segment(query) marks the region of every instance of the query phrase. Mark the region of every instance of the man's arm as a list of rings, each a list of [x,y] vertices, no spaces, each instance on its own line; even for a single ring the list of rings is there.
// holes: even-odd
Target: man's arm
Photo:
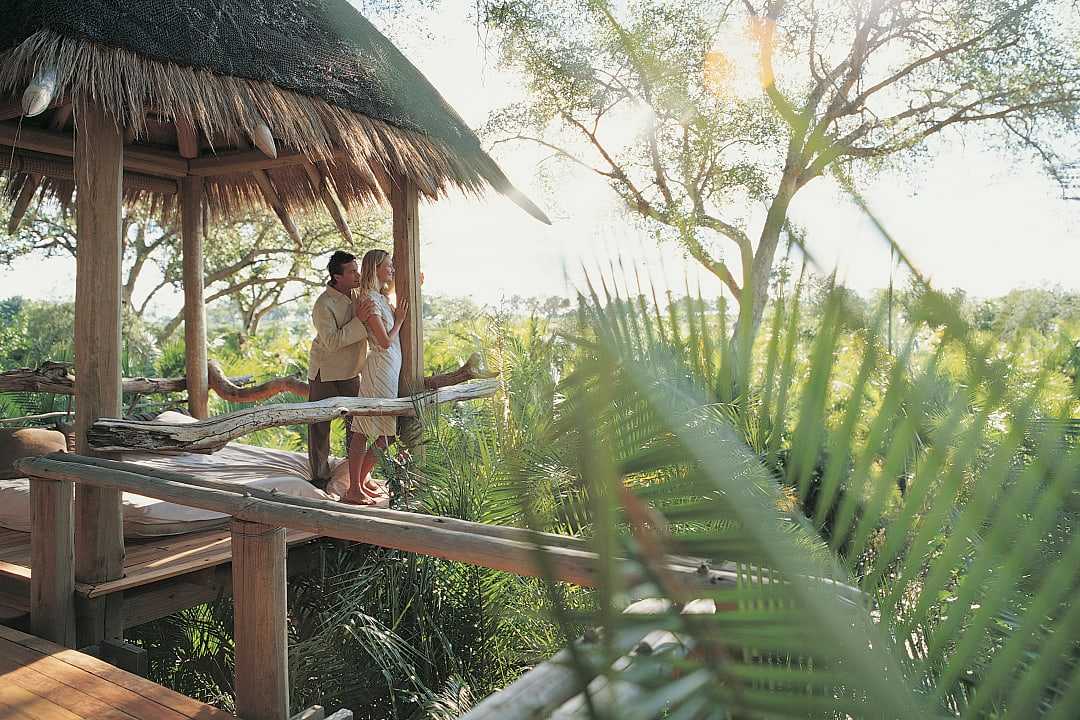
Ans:
[[[312,318],[316,329],[316,338],[331,352],[367,339],[367,330],[363,321],[353,316],[343,327],[338,328],[334,317],[327,305],[317,302],[313,310]]]

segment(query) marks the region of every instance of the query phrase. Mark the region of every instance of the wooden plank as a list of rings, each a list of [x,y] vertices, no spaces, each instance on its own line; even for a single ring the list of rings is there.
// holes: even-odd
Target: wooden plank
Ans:
[[[47,699],[39,696],[13,683],[1,683],[0,688],[0,716],[6,720],[81,720],[81,718]]]
[[[31,628],[34,634],[68,647],[75,647],[74,572],[74,484],[48,480],[32,479],[30,483],[32,528],[31,539]]]
[[[415,404],[428,405],[457,402],[494,396],[500,386],[498,379],[483,379],[422,392],[412,397],[392,399],[339,397],[314,402],[286,403],[249,408],[192,423],[175,424],[156,421],[122,420],[115,417],[96,420],[90,433],[92,446],[97,450],[189,451],[218,449],[230,441],[260,429],[285,425],[306,424],[359,415],[374,416],[382,415],[415,416]]]
[[[65,651],[71,656],[64,656],[56,652],[44,652],[27,642],[4,642],[2,648],[6,657],[22,665],[32,666],[38,672],[52,678],[62,684],[79,690],[96,698],[107,706],[118,708],[128,714],[138,718],[161,718],[165,720],[185,720],[187,716],[140,693],[87,670],[70,661],[75,656],[80,656],[113,668],[102,661],[72,650]],[[116,673],[129,674],[113,667]],[[5,635],[9,632],[5,627],[0,633]]]
[[[23,580],[30,583],[31,577],[31,573],[29,565],[24,565],[16,563],[6,562],[0,562],[0,575]]]
[[[34,665],[22,665],[3,652],[7,643],[0,641],[0,675],[5,683],[12,683],[21,688],[49,701],[80,718],[91,718],[105,720],[134,720],[134,716],[110,705],[78,688],[68,686],[56,679],[36,669]]]
[[[231,590],[231,565],[219,565],[194,573],[183,575],[127,590],[124,594],[125,618],[125,628],[130,628],[169,616],[183,609],[218,600]]]
[[[231,592],[231,566],[223,564],[198,572],[179,576],[128,590],[124,592],[125,614],[125,627],[131,627],[170,615],[181,609],[216,600]],[[286,567],[289,577],[310,572],[317,567],[321,559],[320,548],[312,545],[290,546]]]
[[[122,132],[103,109],[88,103],[76,108],[78,132],[75,153],[77,234],[79,247],[76,275],[75,357],[76,447],[80,453],[92,454],[86,433],[93,422],[103,416],[121,415],[121,348],[122,178],[124,153]],[[124,552],[120,489],[91,487],[79,487],[75,498],[75,581],[92,584],[122,577]],[[101,600],[77,602],[77,641],[80,647],[94,644],[106,637],[122,637],[122,599],[118,596]]]
[[[202,177],[186,177],[181,182],[181,202],[182,264],[184,300],[185,361],[189,409],[193,417],[204,420],[208,417],[208,366],[204,288],[203,226],[202,218],[204,190]]]
[[[152,567],[144,566],[138,570],[128,570],[123,577],[112,581],[94,584],[77,584],[76,588],[80,594],[90,598],[99,598],[128,589],[157,582],[166,579],[203,570],[207,568],[230,562],[233,558],[231,542],[223,542],[213,552],[194,554],[189,558],[176,563],[176,558],[161,558],[153,561]],[[288,536],[288,544],[296,544],[318,537],[313,533],[294,530],[290,530]]]
[[[289,708],[285,528],[240,520],[233,520],[231,527],[234,554],[232,566],[235,658],[235,697],[237,714],[247,720],[289,720]]]
[[[103,689],[125,701],[150,701],[150,705],[138,702],[139,706],[158,713],[144,716],[150,718],[190,718],[194,720],[237,720],[232,714],[212,707],[122,670],[83,653],[60,647],[49,641],[0,625],[0,640],[6,640],[33,652],[53,669],[64,671],[56,662],[81,672],[73,674],[81,681],[76,686],[104,700],[109,699],[92,690]],[[93,688],[83,684],[81,680],[92,680],[95,684]],[[117,694],[110,688],[119,688],[122,692]]]
[[[67,158],[75,157],[77,152],[75,139],[72,135],[24,126],[20,128],[14,125],[0,124],[0,144]],[[145,147],[128,147],[123,158],[123,167],[131,171],[164,177],[179,178],[188,175],[188,161],[175,155]],[[78,128],[85,131],[84,126],[80,124],[84,118],[79,118]],[[118,135],[123,141],[123,133]]]

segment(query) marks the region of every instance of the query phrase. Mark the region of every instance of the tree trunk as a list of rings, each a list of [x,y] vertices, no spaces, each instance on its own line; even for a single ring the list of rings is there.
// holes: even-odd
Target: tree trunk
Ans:
[[[740,323],[746,318],[750,323],[751,334],[755,334],[761,322],[768,299],[769,280],[781,233],[786,222],[790,203],[796,191],[794,173],[785,173],[774,199],[769,208],[754,256],[749,279],[749,286],[744,288],[742,302],[744,306],[749,303],[748,307],[741,308]]]

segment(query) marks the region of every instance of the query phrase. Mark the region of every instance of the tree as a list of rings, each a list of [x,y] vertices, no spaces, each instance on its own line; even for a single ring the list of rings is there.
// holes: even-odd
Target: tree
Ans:
[[[204,247],[206,304],[224,300],[235,305],[242,322],[241,335],[255,334],[262,319],[271,311],[310,295],[324,280],[314,259],[343,245],[335,225],[322,214],[309,214],[299,226],[300,242],[293,241],[271,213],[253,212],[232,222],[210,225]],[[162,223],[151,207],[142,204],[124,213],[121,230],[124,239],[122,297],[124,311],[144,320],[153,302],[165,290],[182,293],[182,245],[177,226]],[[0,235],[0,263],[9,263],[22,255],[77,255],[77,240],[74,216],[64,208],[47,199],[29,212],[18,230],[5,236]],[[368,212],[352,223],[355,253],[378,244],[388,244],[390,232],[385,212]],[[184,320],[181,310],[166,321],[160,337],[167,340]],[[137,291],[146,281],[150,267],[155,267],[161,277],[143,296]]]
[[[669,3],[653,0],[610,7],[602,0],[532,3],[490,0],[483,5],[484,21],[499,32],[504,63],[523,72],[528,84],[528,100],[497,113],[489,124],[497,142],[529,141],[603,176],[633,212],[653,224],[726,285],[739,302],[742,320],[756,328],[764,311],[773,259],[784,232],[794,232],[787,215],[793,198],[809,182],[830,171],[847,184],[857,169],[875,169],[887,159],[914,156],[934,134],[986,127],[1008,145],[1034,152],[1054,166],[1048,143],[1076,126],[1080,83],[1080,66],[1067,3],[1054,0],[885,0],[712,3],[701,0]],[[741,68],[736,47],[747,38],[757,59]],[[751,223],[745,209],[761,202],[765,219]],[[627,124],[642,117],[640,132],[627,141]],[[739,269],[725,257],[724,247],[737,251]]]
[[[342,238],[327,217],[311,215],[299,226],[301,242],[293,242],[275,217],[268,214],[252,214],[238,222],[209,228],[204,248],[206,304],[225,299],[235,306],[241,317],[243,335],[255,335],[262,319],[276,309],[307,297],[326,283],[324,270],[316,267],[315,259],[342,246]],[[367,213],[360,224],[352,223],[355,246],[347,249],[358,254],[371,247],[389,244],[389,222],[385,213]],[[163,279],[152,293],[165,286],[182,287],[182,257],[173,253],[162,267]],[[163,339],[171,336],[183,321],[183,312],[178,312],[166,324],[162,332]]]

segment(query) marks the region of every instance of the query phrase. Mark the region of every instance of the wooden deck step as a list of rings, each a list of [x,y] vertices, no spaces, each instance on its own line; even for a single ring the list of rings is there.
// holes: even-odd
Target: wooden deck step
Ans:
[[[197,701],[115,667],[95,658],[0,625],[0,720],[78,720],[82,719],[127,720],[157,719],[168,720],[236,720],[232,714]]]

